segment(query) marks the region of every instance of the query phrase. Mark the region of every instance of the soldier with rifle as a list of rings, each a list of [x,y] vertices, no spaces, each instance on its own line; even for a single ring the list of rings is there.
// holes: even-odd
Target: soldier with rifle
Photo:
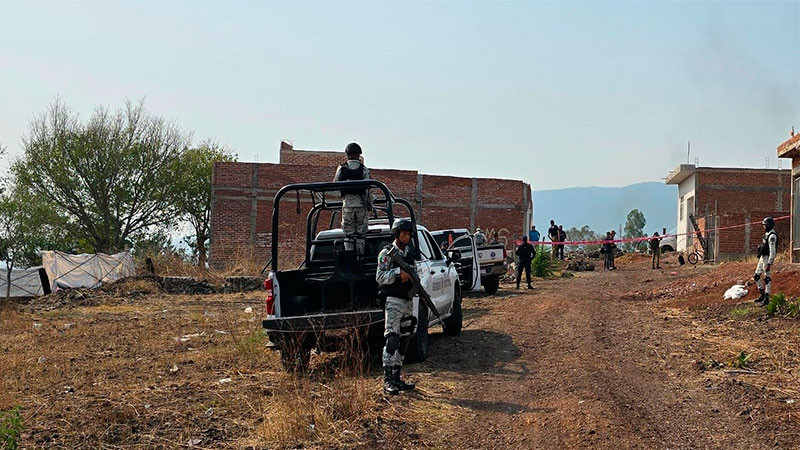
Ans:
[[[757,251],[758,261],[757,267],[753,277],[756,282],[760,295],[755,301],[755,303],[764,306],[770,302],[771,286],[771,268],[775,261],[778,245],[778,236],[774,228],[774,219],[771,217],[765,217],[762,222],[765,233],[762,239],[762,242]]]
[[[403,381],[400,377],[403,362],[416,321],[412,312],[413,298],[418,295],[421,301],[425,303],[435,316],[441,318],[430,297],[421,285],[415,269],[414,255],[409,244],[414,230],[414,224],[409,219],[397,219],[390,229],[395,240],[379,252],[376,279],[380,287],[380,296],[385,302],[385,344],[382,356],[384,371],[384,380],[383,389],[385,393],[395,395],[402,391],[413,390],[416,385]]]

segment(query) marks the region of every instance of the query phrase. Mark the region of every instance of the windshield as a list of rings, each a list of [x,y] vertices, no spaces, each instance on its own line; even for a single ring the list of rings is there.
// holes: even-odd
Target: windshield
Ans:
[[[432,233],[432,236],[436,242],[439,247],[441,248],[443,242],[445,242],[449,245],[456,240],[461,237],[466,235],[468,233],[464,232],[445,231],[441,232]],[[455,248],[460,249],[467,249],[471,250],[470,240],[464,239],[458,242],[457,241]]]

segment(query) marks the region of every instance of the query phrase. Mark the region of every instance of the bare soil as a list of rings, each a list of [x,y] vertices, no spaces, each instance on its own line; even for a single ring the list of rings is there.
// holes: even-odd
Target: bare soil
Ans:
[[[678,266],[673,257],[663,258],[664,270],[651,270],[649,258],[637,254],[620,258],[617,271],[577,273],[575,277],[535,281],[532,292],[503,285],[496,295],[464,298],[464,332],[453,338],[433,329],[429,360],[407,366],[408,377],[419,384],[418,391],[387,399],[381,394],[378,362],[346,374],[330,355],[314,355],[312,373],[303,379],[286,374],[258,332],[263,300],[260,293],[194,296],[165,294],[144,285],[104,293],[98,299],[62,298],[26,305],[12,305],[0,310],[0,410],[22,405],[23,447],[78,448],[376,448],[800,448],[800,332],[798,319],[771,317],[752,303],[756,290],[740,301],[722,301],[722,294],[732,283],[749,278],[755,263],[730,263],[714,266]],[[798,268],[779,263],[774,270],[775,292],[800,295]],[[750,357],[742,367],[733,364],[742,351]]]

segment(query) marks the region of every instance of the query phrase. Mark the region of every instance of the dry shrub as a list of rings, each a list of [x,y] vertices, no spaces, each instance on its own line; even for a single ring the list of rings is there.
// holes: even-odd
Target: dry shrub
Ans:
[[[264,420],[258,431],[257,436],[262,443],[276,447],[292,447],[302,444],[324,444],[337,446],[346,435],[347,430],[355,437],[362,427],[364,420],[372,416],[376,404],[374,392],[375,382],[371,379],[337,376],[329,383],[318,383],[305,378],[298,378],[287,375],[276,389],[271,398],[266,401]]]
[[[223,284],[227,276],[259,276],[265,261],[259,261],[254,255],[252,250],[243,250],[236,252],[230,262],[223,269],[203,268],[183,258],[178,253],[162,253],[147,256],[152,260],[157,276],[191,277],[203,280],[207,280],[213,284]],[[143,274],[147,272],[145,258],[136,261],[137,273]]]

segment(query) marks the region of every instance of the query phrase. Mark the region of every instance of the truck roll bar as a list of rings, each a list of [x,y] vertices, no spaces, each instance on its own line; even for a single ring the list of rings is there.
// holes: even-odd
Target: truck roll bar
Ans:
[[[416,225],[414,209],[407,200],[395,197],[384,183],[373,179],[364,180],[337,182],[299,183],[292,184],[282,187],[275,195],[273,200],[272,221],[271,252],[271,270],[276,273],[278,269],[278,249],[280,201],[286,195],[292,192],[297,193],[299,209],[299,196],[301,192],[309,192],[312,197],[313,206],[311,207],[306,219],[306,238],[305,261],[310,260],[310,247],[316,233],[320,212],[324,210],[335,211],[331,218],[332,226],[336,212],[342,209],[342,200],[328,201],[325,197],[324,192],[338,192],[344,189],[355,189],[362,188],[368,190],[377,189],[382,192],[383,198],[376,198],[372,205],[385,205],[385,208],[375,208],[384,211],[391,226],[394,220],[393,204],[399,204],[407,208],[411,221]],[[415,248],[419,248],[417,233],[412,233],[412,240],[416,243]],[[315,199],[314,195],[318,193],[323,194]]]

